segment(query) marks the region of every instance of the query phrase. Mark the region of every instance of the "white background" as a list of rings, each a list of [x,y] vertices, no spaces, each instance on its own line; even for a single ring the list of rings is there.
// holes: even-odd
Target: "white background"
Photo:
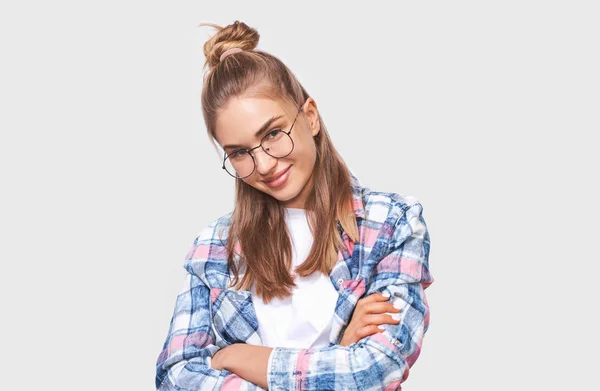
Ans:
[[[420,355],[403,387],[407,390],[597,390],[598,327],[595,283],[598,276],[598,145],[600,95],[599,6],[593,1],[466,1],[378,2],[350,5],[346,2],[105,1],[6,1],[0,7],[0,138],[1,203],[2,390],[149,390],[154,388],[155,363],[167,333],[177,293],[184,279],[183,260],[196,234],[213,219],[233,209],[233,180],[220,169],[220,157],[210,145],[201,115],[200,98],[204,43],[214,29],[196,26],[203,21],[226,25],[240,19],[261,33],[259,48],[280,57],[295,73],[316,102],[336,147],[363,184],[373,189],[413,195],[421,201],[431,237],[430,269],[436,281],[427,291],[432,320]]]

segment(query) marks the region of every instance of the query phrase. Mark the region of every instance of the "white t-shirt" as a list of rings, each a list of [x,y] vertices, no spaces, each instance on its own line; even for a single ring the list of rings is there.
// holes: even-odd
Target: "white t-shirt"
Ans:
[[[316,272],[306,277],[296,276],[295,281],[297,287],[293,289],[292,295],[282,300],[275,297],[269,304],[264,304],[262,300],[256,293],[254,286],[250,287],[259,326],[258,331],[264,346],[273,347],[306,348],[328,347],[332,320],[336,303],[339,296],[329,277],[320,272]],[[292,262],[292,274],[296,266],[304,262],[307,257],[313,242],[313,237],[308,224],[305,210],[297,208],[286,208],[286,222],[291,234],[293,255]]]

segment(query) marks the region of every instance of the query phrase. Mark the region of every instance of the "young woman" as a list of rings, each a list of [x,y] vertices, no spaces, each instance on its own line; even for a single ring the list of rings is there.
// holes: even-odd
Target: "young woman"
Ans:
[[[205,78],[202,96],[203,114],[212,144],[215,139],[223,151],[223,173],[236,178],[235,210],[212,221],[195,239],[183,265],[187,271],[183,289],[177,297],[168,335],[157,361],[156,386],[158,390],[256,390],[398,390],[418,356],[429,322],[429,309],[424,291],[434,280],[428,269],[430,238],[418,199],[402,194],[374,191],[361,185],[334,148],[315,103],[290,70],[278,58],[256,49],[259,38],[257,31],[238,21],[224,28],[209,24],[219,30],[203,47],[210,69]]]

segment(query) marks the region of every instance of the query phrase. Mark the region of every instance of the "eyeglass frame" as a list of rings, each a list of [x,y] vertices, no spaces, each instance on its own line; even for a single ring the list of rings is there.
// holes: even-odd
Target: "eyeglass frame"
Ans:
[[[272,157],[279,159],[287,156],[293,152],[295,145],[293,140],[290,135],[291,132],[298,116],[302,110],[303,104],[299,106],[299,109],[290,128],[287,132],[280,129],[279,130],[287,135],[290,139],[292,143],[292,148],[290,152],[284,156],[278,157],[273,156],[268,153],[262,145],[264,140],[271,132],[267,133],[261,140],[259,145],[250,149],[244,148],[237,149],[228,155],[224,150],[224,157],[222,167],[229,175],[237,179],[241,179],[246,178],[252,175],[256,169],[256,161],[252,153],[249,152],[261,147],[265,153]],[[237,152],[242,149],[245,149],[252,159],[254,164],[254,168],[249,175],[243,177],[237,176],[232,175],[225,167],[225,160],[233,154]]]

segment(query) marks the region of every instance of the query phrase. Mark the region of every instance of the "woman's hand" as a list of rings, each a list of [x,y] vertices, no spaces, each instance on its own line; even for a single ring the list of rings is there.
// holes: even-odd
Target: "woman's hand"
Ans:
[[[231,349],[230,348],[234,345],[229,345],[217,351],[212,357],[210,363],[210,368],[218,370],[222,370],[225,369],[225,365],[227,355]]]
[[[388,312],[397,313],[401,312],[400,308],[396,308],[392,303],[387,301],[389,299],[389,295],[384,296],[382,293],[374,293],[358,301],[351,319],[350,323],[344,332],[340,345],[347,346],[358,341],[367,336],[383,331],[383,329],[378,326],[383,323],[396,324],[400,322],[399,318],[395,319],[392,315],[386,314]]]
[[[263,389],[268,389],[267,377],[268,369],[268,361],[273,348],[265,346],[242,343],[234,343],[218,350],[212,357],[210,368],[217,370],[226,370],[249,382],[253,383]],[[238,384],[238,387],[233,387],[237,390],[239,387],[237,380],[233,380],[232,383]],[[228,390],[233,388],[224,387]]]

